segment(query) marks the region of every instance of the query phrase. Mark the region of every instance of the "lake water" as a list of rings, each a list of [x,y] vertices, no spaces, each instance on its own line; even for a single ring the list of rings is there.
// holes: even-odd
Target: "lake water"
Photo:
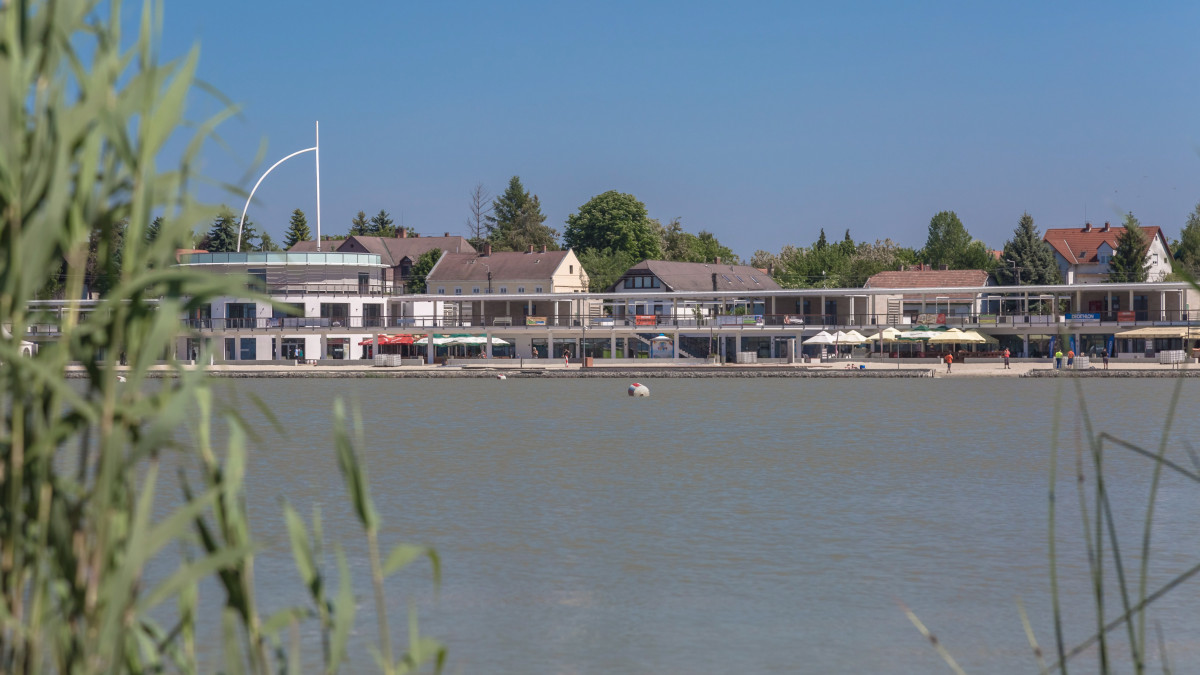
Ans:
[[[419,605],[421,630],[449,645],[448,673],[944,672],[944,665],[898,607],[902,601],[917,613],[970,673],[1037,672],[1015,605],[1022,597],[1043,648],[1053,650],[1047,560],[1047,489],[1056,397],[1062,392],[1059,538],[1069,644],[1086,638],[1096,627],[1073,472],[1081,422],[1072,382],[966,378],[906,380],[650,380],[651,398],[629,399],[621,380],[247,380],[217,382],[222,401],[241,410],[260,435],[246,478],[255,530],[267,544],[255,567],[266,611],[303,598],[280,517],[279,496],[286,495],[305,516],[319,503],[328,539],[347,546],[361,601],[349,672],[373,672],[374,619],[364,542],[346,500],[331,447],[331,401],[341,396],[361,411],[371,489],[384,522],[383,543],[412,542],[435,545],[444,562],[444,587],[434,596],[426,564],[416,565],[388,583],[393,638],[402,643],[409,601]],[[1155,448],[1174,382],[1162,380],[1084,381],[1087,404],[1099,428]],[[1200,485],[1166,474],[1153,531],[1152,588],[1200,561]],[[1153,464],[1113,448],[1105,460],[1127,565],[1134,567]],[[1175,668],[1200,663],[1200,580],[1192,580],[1153,606]],[[1183,443],[1197,436],[1199,382],[1185,382],[1170,455],[1190,467]],[[249,403],[255,395],[270,407],[287,432],[280,436]],[[1107,598],[1111,616],[1120,605],[1113,585]]]

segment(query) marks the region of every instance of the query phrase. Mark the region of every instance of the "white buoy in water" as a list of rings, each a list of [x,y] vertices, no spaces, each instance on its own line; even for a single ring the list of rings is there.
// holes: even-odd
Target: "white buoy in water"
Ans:
[[[506,380],[506,375],[504,374],[497,374],[495,379],[502,380]]]
[[[122,375],[118,375],[116,380],[120,383],[124,383],[126,382],[126,378]]]
[[[636,397],[648,397],[650,394],[648,387],[639,383],[634,382],[628,387],[628,395]]]

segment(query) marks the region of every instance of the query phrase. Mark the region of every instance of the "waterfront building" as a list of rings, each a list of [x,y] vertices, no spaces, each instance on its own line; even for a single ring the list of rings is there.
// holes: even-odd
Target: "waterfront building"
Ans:
[[[985,313],[983,297],[973,292],[955,289],[967,289],[990,286],[989,274],[982,270],[962,270],[934,269],[928,265],[918,265],[897,270],[880,272],[868,278],[863,287],[873,289],[902,289],[937,288],[942,291],[931,296],[927,293],[904,293],[877,297],[876,304],[884,304],[887,315],[894,319],[888,323],[898,325],[904,323],[927,324],[945,324],[962,318]]]
[[[441,237],[410,235],[408,228],[400,228],[397,237],[360,236],[356,235],[342,240],[324,240],[321,249],[331,252],[377,254],[385,266],[382,277],[383,283],[401,293],[407,292],[407,286],[412,280],[412,270],[419,256],[435,249],[451,253],[475,253],[475,248],[462,236],[452,236],[448,233]],[[311,240],[297,242],[288,252],[317,252],[317,242]]]
[[[532,246],[521,252],[493,252],[489,243],[481,253],[445,253],[427,275],[427,294],[454,300],[444,303],[445,314],[440,318],[444,324],[459,326],[506,325],[567,326],[589,312],[576,295],[587,292],[589,277],[573,250],[550,251],[544,246],[538,251]],[[493,299],[488,296],[507,296],[503,299]]]
[[[1125,231],[1124,226],[1113,226],[1107,222],[1101,227],[1095,227],[1089,222],[1081,228],[1054,228],[1045,230],[1044,239],[1052,248],[1064,282],[1069,285],[1105,283],[1108,279],[1110,261],[1116,249],[1118,239]],[[1145,258],[1149,267],[1147,281],[1152,282],[1163,281],[1172,271],[1172,256],[1165,236],[1160,228],[1152,226],[1142,226],[1142,232],[1151,241]],[[1117,311],[1121,307],[1105,307],[1103,311]],[[1134,309],[1127,305],[1123,309]]]

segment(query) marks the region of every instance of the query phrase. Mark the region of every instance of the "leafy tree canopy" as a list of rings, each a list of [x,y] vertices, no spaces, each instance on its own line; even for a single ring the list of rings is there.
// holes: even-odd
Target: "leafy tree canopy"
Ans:
[[[442,254],[441,249],[432,249],[420,255],[413,265],[411,279],[408,283],[408,291],[412,293],[425,293],[427,285],[426,279],[429,273],[440,258]]]
[[[603,292],[613,285],[629,268],[642,261],[626,251],[605,248],[600,250],[590,249],[577,254],[582,267],[587,270],[589,278],[589,292]]]
[[[659,244],[661,259],[682,262],[712,262],[717,258],[732,264],[740,264],[740,260],[733,251],[719,242],[714,234],[703,230],[694,235],[685,231],[677,217],[665,226],[654,219],[649,220]]]
[[[594,197],[579,208],[579,212],[568,216],[564,233],[564,243],[577,251],[598,250],[605,248],[627,252],[639,261],[647,259],[660,259],[662,255],[659,241],[644,204],[632,195],[615,191],[608,191]]]
[[[1035,226],[1033,217],[1025,212],[1021,217],[1011,239],[1004,244],[1003,258],[995,270],[995,275],[1001,285],[1040,285],[1061,283],[1061,274],[1052,249]]]

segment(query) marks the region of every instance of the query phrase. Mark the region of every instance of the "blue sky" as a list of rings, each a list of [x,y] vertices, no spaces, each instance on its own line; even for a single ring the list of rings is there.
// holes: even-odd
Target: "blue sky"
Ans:
[[[426,234],[465,233],[469,190],[481,182],[495,195],[514,174],[541,199],[548,223],[556,227],[592,196],[611,189],[634,194],[663,222],[678,216],[688,231],[708,229],[741,255],[814,241],[820,228],[838,239],[848,227],[856,241],[885,238],[920,247],[933,213],[954,209],[974,236],[999,248],[1027,209],[1042,229],[1112,221],[1126,210],[1175,237],[1200,197],[1200,3],[961,3],[778,2],[774,3],[262,2],[211,0],[167,3],[163,51],[173,56],[200,42],[200,75],[242,106],[243,114],[220,130],[234,152],[212,148],[203,167],[212,178],[251,186],[259,173],[285,154],[312,145],[314,119],[321,122],[322,231],[343,234],[356,211],[388,210],[398,222]],[[250,216],[278,240],[294,207],[316,220],[312,155],[293,159],[266,178]],[[263,164],[251,163],[263,138],[268,145]],[[196,116],[212,107],[197,99]]]

